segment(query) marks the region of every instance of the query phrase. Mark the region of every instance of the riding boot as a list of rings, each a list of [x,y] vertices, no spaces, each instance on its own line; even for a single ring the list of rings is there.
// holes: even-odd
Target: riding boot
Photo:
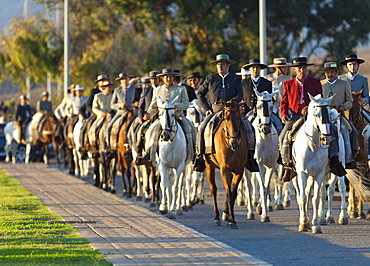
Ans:
[[[338,155],[335,155],[330,158],[330,169],[331,173],[332,173],[338,176],[343,176],[347,174],[343,166],[339,160]]]
[[[248,159],[246,167],[247,171],[248,170],[251,172],[259,172],[259,168],[257,163],[255,159],[254,160],[254,155],[255,151],[253,150],[248,150]]]
[[[288,182],[292,180],[297,174],[292,168],[291,166],[284,166],[283,171],[283,173],[281,177],[281,181],[284,182]]]
[[[205,160],[203,159],[203,155],[197,155],[194,161],[194,171],[200,172],[204,172],[205,170]]]
[[[346,169],[356,169],[357,166],[355,161],[351,161],[351,162],[346,163],[345,168]]]
[[[148,157],[144,157],[142,156],[143,144],[141,141],[140,144],[138,147],[138,152],[137,156],[135,160],[135,164],[138,165],[143,165],[148,164],[150,163],[150,159]]]

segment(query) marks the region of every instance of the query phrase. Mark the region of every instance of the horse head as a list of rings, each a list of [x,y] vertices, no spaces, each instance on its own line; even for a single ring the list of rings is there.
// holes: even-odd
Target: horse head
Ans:
[[[205,113],[203,109],[200,105],[198,100],[196,99],[193,100],[193,101],[189,103],[189,106],[186,112],[188,112],[187,113],[186,117],[193,123],[196,128],[197,128],[204,119],[205,117]]]
[[[225,135],[225,140],[228,147],[234,152],[240,145],[240,134],[242,119],[240,109],[240,107],[244,105],[245,101],[240,102],[238,103],[234,98],[226,102],[221,99],[221,102],[223,106],[222,117],[223,124],[223,128]]]
[[[176,97],[173,101],[169,102],[170,101],[164,101],[159,97],[160,101],[157,101],[157,103],[159,111],[159,119],[162,131],[161,134],[161,139],[164,141],[171,141],[174,137],[176,134],[177,129],[176,125],[175,112],[175,101],[176,103],[178,97]],[[175,133],[173,134],[171,139],[171,133]]]
[[[330,117],[330,113],[329,102],[333,99],[334,95],[326,99],[322,98],[320,94],[319,94],[314,97],[308,93],[309,97],[310,97],[311,101],[308,107],[307,120],[312,122],[313,126],[316,127],[320,136],[320,142],[324,145],[328,145],[331,141]]]
[[[258,128],[259,132],[263,134],[267,134],[271,133],[272,126],[272,119],[271,119],[273,107],[273,103],[272,101],[273,97],[279,93],[279,89],[276,90],[272,93],[271,94],[266,91],[265,91],[261,93],[254,89],[257,96],[256,113],[256,119],[258,119]]]

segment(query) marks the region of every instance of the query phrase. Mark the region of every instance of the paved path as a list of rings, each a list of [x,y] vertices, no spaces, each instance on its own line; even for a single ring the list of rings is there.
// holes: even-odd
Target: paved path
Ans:
[[[74,224],[81,235],[89,240],[96,249],[115,265],[259,265],[269,265],[264,262],[185,226],[156,214],[136,205],[125,199],[121,199],[60,171],[56,168],[48,167],[42,164],[16,164],[16,165],[0,163],[0,168],[6,170],[8,174],[15,177],[29,190],[37,195],[54,212],[60,215],[67,221],[96,221],[96,223],[84,223]]]

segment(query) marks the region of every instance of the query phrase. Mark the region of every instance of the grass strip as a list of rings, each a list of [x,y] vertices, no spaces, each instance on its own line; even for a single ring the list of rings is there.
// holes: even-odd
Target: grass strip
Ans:
[[[21,185],[19,181],[13,177],[7,175],[5,171],[0,170],[0,265],[113,265],[105,260],[104,256],[93,249],[88,240],[80,236],[70,223],[55,223],[47,224],[51,221],[63,221],[62,217],[50,211],[46,205],[36,196]]]

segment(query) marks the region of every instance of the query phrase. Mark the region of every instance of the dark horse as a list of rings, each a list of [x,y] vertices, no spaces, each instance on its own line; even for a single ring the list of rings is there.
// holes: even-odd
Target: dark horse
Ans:
[[[367,140],[363,137],[362,133],[367,123],[363,117],[362,113],[363,109],[363,100],[361,97],[362,89],[359,93],[352,92],[353,104],[352,108],[348,111],[346,111],[345,115],[355,127],[357,129],[359,146],[360,146],[358,153],[355,156],[355,160],[357,165],[357,169],[361,175],[360,182],[363,183],[363,178],[366,178],[366,174],[368,170],[368,159]],[[365,218],[363,207],[364,199],[359,196],[357,207],[356,204],[356,199],[355,190],[351,183],[349,185],[349,211],[348,213],[351,218],[355,218],[359,217],[361,218]]]
[[[246,132],[242,128],[242,118],[240,112],[240,107],[244,103],[238,103],[234,100],[232,100],[225,102],[221,100],[223,107],[221,118],[220,125],[214,135],[214,153],[206,156],[206,172],[210,185],[210,191],[213,197],[214,209],[214,225],[221,225],[217,203],[217,189],[215,179],[215,167],[219,168],[222,180],[226,193],[226,197],[225,208],[223,212],[222,219],[229,222],[228,227],[232,229],[238,228],[234,217],[234,204],[236,199],[238,186],[243,175],[248,159],[248,152]]]
[[[42,123],[39,127],[39,131],[38,133],[36,129],[33,129],[33,136],[35,136],[33,139],[33,147],[40,150],[43,155],[44,162],[45,164],[49,164],[49,146],[53,141],[55,130],[56,122],[56,118],[54,115],[50,114],[46,114],[44,118],[38,123]]]

